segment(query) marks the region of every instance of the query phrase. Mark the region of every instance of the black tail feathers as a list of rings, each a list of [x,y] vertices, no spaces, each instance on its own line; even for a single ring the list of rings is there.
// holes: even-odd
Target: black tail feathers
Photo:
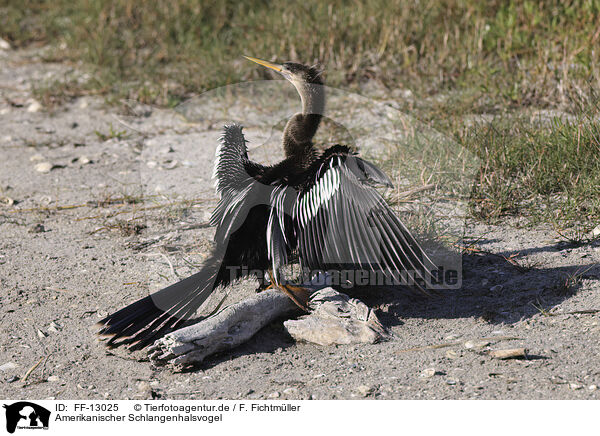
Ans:
[[[137,301],[99,321],[98,324],[101,328],[98,334],[108,337],[106,344],[112,348],[127,344],[129,350],[142,349],[170,331],[182,326],[207,299],[215,288],[224,283],[218,274],[219,268],[210,261],[201,271],[189,277]]]

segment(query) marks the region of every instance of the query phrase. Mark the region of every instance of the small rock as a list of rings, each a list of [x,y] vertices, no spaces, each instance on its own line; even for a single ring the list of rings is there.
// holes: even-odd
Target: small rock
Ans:
[[[180,163],[176,160],[169,160],[162,165],[162,169],[163,168],[168,170],[176,168],[179,164]]]
[[[59,382],[60,380],[61,379],[57,376],[54,375],[50,376],[47,378],[48,383],[49,382]]]
[[[423,370],[420,375],[421,378],[429,378],[433,377],[436,373],[436,372],[435,368],[428,368],[424,370]]]
[[[283,390],[283,394],[286,395],[294,395],[298,394],[298,389],[294,387],[290,387]]]
[[[455,359],[458,358],[458,354],[453,350],[447,350],[445,354],[447,358],[451,359]]]
[[[39,223],[37,223],[29,228],[28,233],[42,233],[46,232],[46,230],[43,224]]]
[[[5,40],[1,38],[0,39],[0,49],[3,50],[10,50],[11,48],[10,44]]]
[[[455,378],[449,378],[446,380],[446,384],[450,385],[453,386],[451,385],[456,385],[458,382],[459,381]]]
[[[588,386],[588,390],[592,391],[597,390],[598,386],[594,384]]]
[[[78,158],[78,162],[84,165],[86,164],[93,163],[91,162],[93,161],[86,156],[84,155]]]
[[[6,380],[6,383],[13,383],[21,379],[16,375],[11,377]]]
[[[4,371],[2,372],[13,370],[11,369],[15,369],[19,366],[18,365],[12,362],[8,362],[0,366],[0,371]]]
[[[502,290],[503,289],[503,285],[499,285],[501,284],[493,286],[490,289],[490,291],[494,292],[498,292]]]
[[[42,161],[44,160],[44,157],[40,154],[35,154],[31,156],[30,159],[31,162]]]
[[[276,391],[271,393],[266,397],[269,399],[276,399],[280,397],[280,393]]]
[[[37,329],[37,334],[40,339],[43,339],[47,337],[48,335],[39,329]]]
[[[372,393],[373,393],[374,389],[374,387],[365,385],[361,385],[356,388],[356,392],[363,397],[366,397]]]
[[[32,113],[40,111],[42,109],[42,105],[36,100],[34,99],[30,99],[29,102],[29,104],[27,108],[27,111]]]
[[[50,162],[42,162],[35,165],[35,170],[42,173],[47,173],[51,171],[53,166]]]
[[[11,206],[15,203],[15,200],[13,198],[4,196],[0,196],[0,202],[6,205]]]
[[[490,343],[489,341],[485,341],[469,340],[464,343],[464,347],[468,349],[481,349],[489,345]]]
[[[569,388],[572,390],[579,390],[583,388],[584,387],[580,384],[572,382],[573,383],[569,383]]]

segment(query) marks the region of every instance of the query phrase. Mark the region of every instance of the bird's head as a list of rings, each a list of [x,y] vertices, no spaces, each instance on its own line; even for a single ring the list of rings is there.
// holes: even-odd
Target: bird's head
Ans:
[[[297,88],[305,83],[322,85],[323,83],[321,76],[323,71],[314,66],[308,66],[298,63],[290,62],[286,62],[282,64],[277,64],[251,57],[243,56],[247,59],[254,62],[279,72],[282,76],[291,82]]]
[[[312,139],[316,133],[325,108],[325,88],[321,77],[322,71],[316,68],[297,63],[289,62],[278,64],[246,56],[244,57],[249,60],[276,71],[294,85],[301,99],[302,105],[302,113],[298,113],[289,119],[284,130],[284,136],[283,140],[285,153],[288,157],[293,155],[307,157],[312,156]]]

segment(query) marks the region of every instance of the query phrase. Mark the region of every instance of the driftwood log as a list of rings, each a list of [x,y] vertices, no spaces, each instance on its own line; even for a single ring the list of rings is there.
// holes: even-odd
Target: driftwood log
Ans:
[[[293,338],[299,341],[309,342],[325,346],[337,344],[374,343],[386,338],[388,334],[373,311],[360,300],[348,297],[346,294],[340,293],[331,288],[326,288],[312,293],[309,305],[311,313],[296,320],[286,320],[283,325]]]
[[[188,366],[201,363],[208,356],[234,348],[247,341],[262,328],[278,318],[298,316],[303,312],[285,295],[279,290],[272,289],[257,294],[243,301],[226,307],[217,313],[195,324],[172,332],[155,342],[149,349],[149,358],[156,365]],[[372,310],[358,300],[349,297],[330,288],[326,288],[312,292],[309,305],[311,313],[296,320],[286,320],[284,325],[292,337],[299,341],[304,341],[324,345],[358,343],[362,342],[373,343],[386,338],[387,333]]]

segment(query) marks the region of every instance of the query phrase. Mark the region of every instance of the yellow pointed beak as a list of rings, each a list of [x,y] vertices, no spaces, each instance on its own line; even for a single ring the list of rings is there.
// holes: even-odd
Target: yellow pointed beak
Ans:
[[[276,64],[263,60],[247,56],[243,56],[247,59],[256,63],[272,69],[276,71],[281,73],[282,71],[282,65]]]

